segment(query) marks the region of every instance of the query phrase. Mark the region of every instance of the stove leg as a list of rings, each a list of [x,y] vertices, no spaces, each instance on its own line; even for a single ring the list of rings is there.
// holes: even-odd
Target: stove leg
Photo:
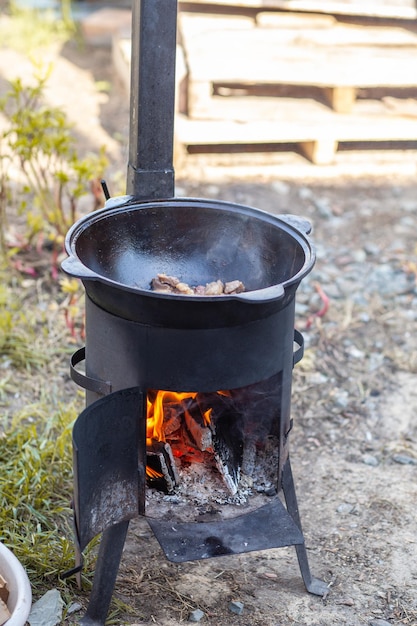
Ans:
[[[310,571],[305,543],[295,545],[297,556],[302,577],[307,591],[315,595],[323,596],[327,596],[329,589],[328,585],[323,581],[312,576]],[[289,457],[284,466],[282,476],[282,487],[288,512],[302,533],[302,527],[299,512],[291,466]]]
[[[104,626],[108,612],[121,558],[128,528],[129,522],[125,521],[112,526],[105,530],[102,535],[91,594],[88,607],[85,616],[81,619],[80,624],[84,626]]]

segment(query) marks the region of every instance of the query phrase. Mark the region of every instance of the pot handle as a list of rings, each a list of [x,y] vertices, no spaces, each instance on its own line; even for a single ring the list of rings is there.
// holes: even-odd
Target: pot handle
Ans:
[[[120,196],[108,197],[105,202],[104,209],[112,209],[127,205],[133,201],[134,201],[134,197],[130,195],[122,195]]]
[[[234,295],[233,298],[243,302],[267,302],[281,299],[285,294],[285,290],[282,284],[278,284],[273,286],[262,289],[251,291],[244,292]]]
[[[297,348],[294,350],[293,357],[293,366],[294,366],[303,358],[304,354],[304,340],[303,336],[299,330],[295,329],[294,330],[294,343],[297,344]]]
[[[70,371],[71,379],[79,386],[86,390],[94,392],[100,395],[109,395],[112,391],[112,386],[110,382],[92,378],[80,372],[76,369],[76,365],[85,360],[85,347],[82,347],[73,354],[70,361]]]
[[[70,256],[61,262],[61,267],[65,273],[80,279],[98,280],[97,274],[81,263],[75,256]]]
[[[297,230],[307,235],[311,233],[312,227],[310,221],[305,218],[296,215],[290,214],[283,214],[278,216],[280,219]]]

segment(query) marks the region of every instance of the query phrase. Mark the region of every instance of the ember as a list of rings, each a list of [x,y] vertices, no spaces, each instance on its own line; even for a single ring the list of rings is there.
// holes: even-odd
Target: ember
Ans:
[[[238,417],[229,415],[219,420],[219,403],[217,403],[217,415],[212,416],[214,406],[206,406],[206,402],[202,394],[192,393],[179,393],[159,391],[148,394],[147,423],[147,475],[149,485],[172,494],[179,481],[174,459],[178,460],[179,466],[192,463],[203,463],[208,467],[215,468],[221,475],[225,485],[233,496],[237,491],[242,461],[243,438],[239,435],[239,427],[236,423]],[[227,391],[212,395],[222,397],[229,397]]]
[[[224,283],[220,280],[207,283],[205,286],[199,285],[192,287],[186,283],[182,282],[175,276],[169,276],[163,273],[159,273],[156,278],[152,278],[151,287],[153,291],[161,293],[174,293],[186,295],[197,295],[208,296],[227,295],[241,293],[245,291],[245,286],[239,279]]]
[[[158,390],[148,392],[147,405],[147,463],[148,505],[152,503],[161,505],[161,499],[157,496],[158,492],[174,498],[171,502],[192,502],[199,512],[210,500],[223,505],[248,505],[249,498],[258,507],[260,497],[270,496],[275,490],[278,461],[277,455],[278,451],[277,439],[271,432],[256,430],[256,412],[250,416],[246,408],[248,390],[219,391],[212,393],[179,393]],[[258,399],[259,407],[264,417],[268,417],[262,402]]]

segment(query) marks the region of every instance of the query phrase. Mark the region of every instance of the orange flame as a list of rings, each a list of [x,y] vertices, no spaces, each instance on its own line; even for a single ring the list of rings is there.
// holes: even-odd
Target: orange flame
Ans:
[[[165,417],[164,407],[170,404],[181,404],[183,400],[196,398],[197,392],[181,392],[181,393],[159,390],[153,402],[150,399],[148,394],[147,403],[147,444],[150,445],[152,440],[165,441],[165,434],[163,429],[164,415]]]
[[[155,470],[148,466],[146,466],[146,475],[150,478],[155,479],[164,477],[163,476],[163,474]]]
[[[169,437],[166,433],[166,426],[172,418],[189,419],[190,415],[187,404],[197,396],[197,392],[176,392],[159,390],[157,391],[149,391],[147,399],[147,409],[146,440],[147,446],[151,447],[153,442],[166,442]],[[188,448],[185,440],[182,446],[172,446],[172,454],[177,457],[187,456],[191,454],[194,461],[198,462],[199,458],[203,458],[203,452],[198,453],[195,449]],[[213,408],[209,408],[200,414],[205,427],[210,426]],[[146,471],[147,477],[151,479],[156,479],[162,477],[162,474],[147,466]],[[218,391],[218,395],[230,396],[230,392],[226,391]]]

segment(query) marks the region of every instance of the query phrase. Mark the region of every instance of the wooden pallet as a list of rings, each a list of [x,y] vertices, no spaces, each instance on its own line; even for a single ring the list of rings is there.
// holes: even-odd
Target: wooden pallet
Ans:
[[[231,165],[235,157],[231,154],[239,150],[248,152],[270,150],[296,144],[304,155],[314,164],[331,164],[345,142],[365,142],[377,146],[382,142],[417,142],[417,35],[405,28],[374,28],[360,29],[341,24],[331,16],[279,15],[259,14],[256,23],[252,18],[239,16],[227,17],[180,14],[180,33],[177,54],[177,113],[175,127],[176,157],[179,162],[191,161],[196,153],[229,152]],[[115,41],[113,52],[115,65],[128,91],[130,87],[130,39]],[[359,86],[377,86],[384,97],[364,99],[356,97]],[[393,86],[410,88],[407,99],[389,97]],[[283,95],[280,79],[303,93]],[[279,16],[280,28],[275,24]],[[386,84],[386,92],[380,87]]]
[[[184,10],[213,10],[213,7],[223,11],[228,10],[248,10],[252,11],[267,10],[277,10],[297,12],[309,12],[345,16],[353,16],[389,19],[412,20],[417,20],[417,8],[414,0],[191,0],[187,2],[180,1],[179,6]]]
[[[176,139],[186,152],[210,152],[214,148],[232,152],[238,145],[249,149],[270,147],[277,144],[297,144],[301,152],[314,164],[321,165],[332,163],[339,148],[343,143],[362,142],[373,143],[377,150],[378,142],[417,142],[417,100],[410,100],[405,103],[392,98],[387,101],[357,101],[354,114],[342,115],[336,113],[317,101],[282,98],[277,105],[276,99],[265,98],[263,103],[246,101],[245,106],[257,109],[259,117],[244,120],[244,115],[236,115],[236,111],[241,111],[241,103],[238,98],[229,98],[228,105],[229,113],[226,120],[224,103],[220,103],[223,119],[201,120],[193,120],[178,114],[176,121]],[[213,110],[217,104],[214,100]]]
[[[299,85],[320,87],[334,109],[340,112],[351,112],[358,89],[374,87],[417,87],[417,34],[404,28],[369,27],[365,29],[338,23],[330,17],[327,21],[310,16],[260,14],[256,21],[245,17],[204,16],[193,14],[180,14],[181,39],[188,70],[186,108],[183,112],[193,119],[206,119],[211,117],[212,93],[218,93],[222,87],[238,86],[242,88],[255,85]]]

